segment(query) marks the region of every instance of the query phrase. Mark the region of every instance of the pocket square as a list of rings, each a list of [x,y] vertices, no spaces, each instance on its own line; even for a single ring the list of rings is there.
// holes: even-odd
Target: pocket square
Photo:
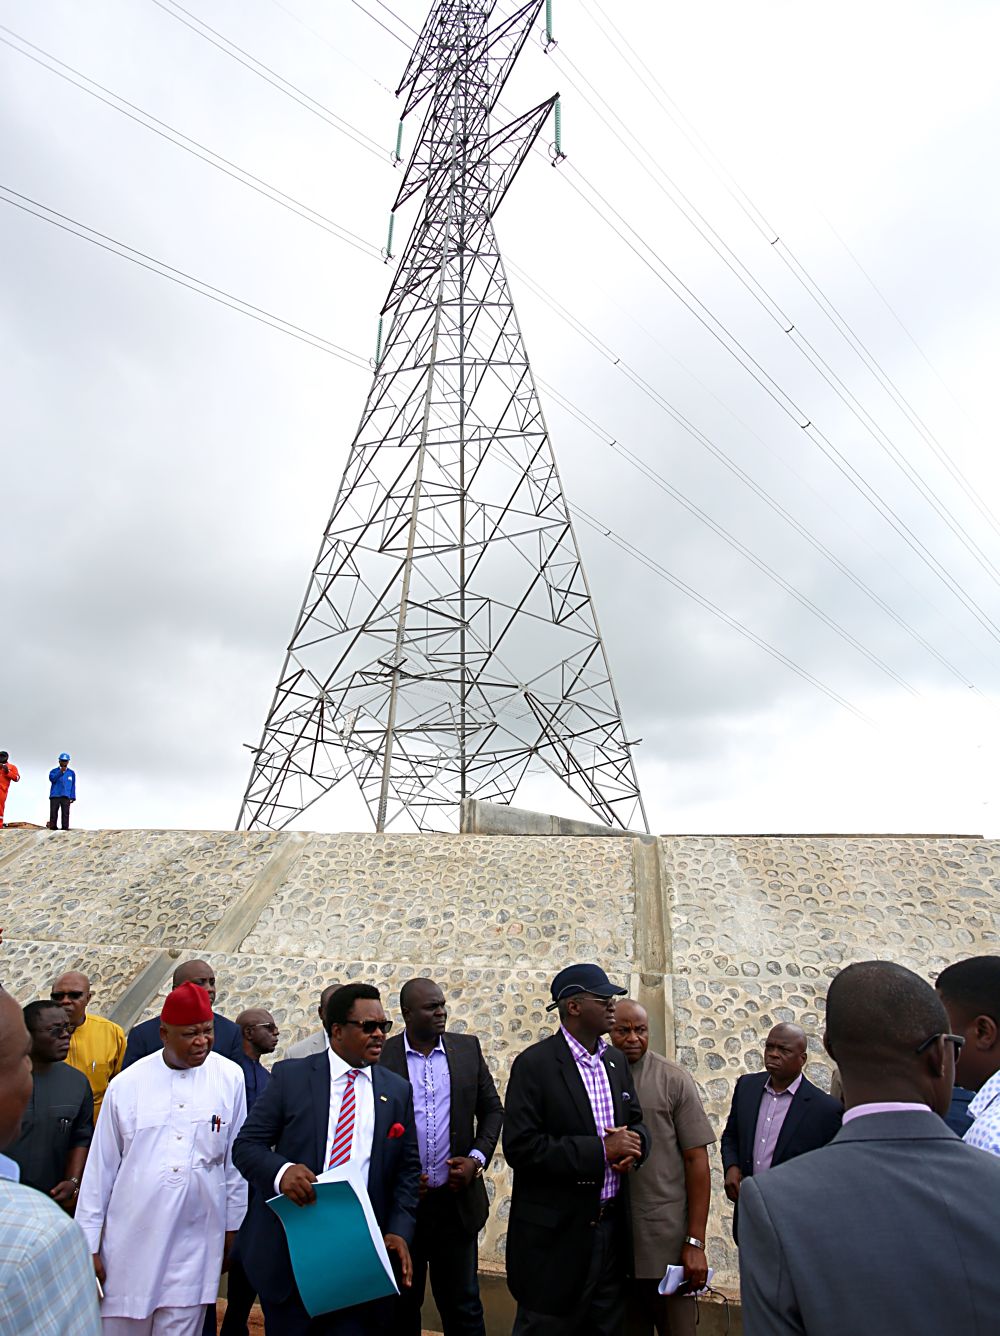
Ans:
[[[388,1132],[388,1139],[398,1139],[404,1135],[405,1129],[403,1125],[397,1122],[391,1125]]]

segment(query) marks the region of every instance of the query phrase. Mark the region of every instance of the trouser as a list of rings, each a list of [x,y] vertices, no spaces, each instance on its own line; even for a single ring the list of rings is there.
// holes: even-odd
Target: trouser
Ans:
[[[626,1327],[626,1336],[649,1336],[652,1329],[660,1336],[695,1336],[697,1321],[697,1300],[683,1295],[664,1296],[658,1293],[658,1280],[649,1278],[631,1280],[628,1289]]]
[[[256,1291],[246,1274],[238,1255],[238,1242],[230,1258],[227,1287],[227,1305],[219,1336],[248,1336],[248,1320],[256,1295]]]
[[[193,1307],[164,1307],[156,1309],[150,1316],[143,1319],[135,1319],[120,1317],[102,1317],[102,1336],[201,1336],[205,1305],[198,1305]]]
[[[567,1314],[557,1316],[530,1311],[519,1304],[511,1336],[621,1336],[624,1324],[626,1279],[625,1275],[626,1253],[623,1222],[617,1210],[594,1227],[594,1238],[588,1270],[576,1306]]]
[[[384,1299],[335,1311],[316,1318],[310,1318],[296,1289],[289,1298],[279,1303],[261,1298],[266,1336],[384,1336],[389,1330],[393,1301]]]
[[[201,1336],[216,1336],[217,1330],[217,1308],[215,1303],[205,1306],[204,1320],[201,1330]]]
[[[478,1286],[478,1243],[476,1234],[470,1235],[459,1217],[455,1194],[448,1187],[429,1191],[418,1205],[415,1234],[410,1249],[413,1268],[413,1282],[410,1290],[403,1290],[394,1305],[393,1336],[421,1336],[421,1307],[424,1301],[428,1268],[433,1295],[442,1319],[444,1336],[485,1336],[485,1326]]]
[[[61,815],[63,829],[69,829],[70,798],[66,797],[50,797],[50,812],[49,829],[57,829],[57,818]]]

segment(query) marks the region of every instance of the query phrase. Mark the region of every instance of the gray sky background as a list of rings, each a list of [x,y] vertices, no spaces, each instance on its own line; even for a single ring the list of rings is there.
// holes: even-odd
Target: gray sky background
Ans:
[[[992,515],[1000,513],[995,417],[1000,191],[993,163],[1000,130],[1000,7],[992,3],[844,3],[835,10],[777,0],[690,6],[555,0],[556,51],[530,43],[503,101],[515,113],[561,90],[566,164],[554,171],[540,154],[525,165],[497,223],[536,375],[670,482],[905,681],[902,687],[548,397],[545,406],[568,496],[869,717],[865,723],[587,527],[578,533],[636,757],[652,828],[664,831],[999,831],[996,791],[1000,633],[977,619],[697,321],[584,200],[595,187],[801,408],[986,615],[996,617],[1000,538],[708,166],[597,28],[609,13],[693,126],[874,355]],[[1,202],[0,353],[3,366],[3,652],[0,741],[23,770],[7,819],[44,820],[47,770],[66,748],[80,777],[79,825],[231,827],[286,645],[371,375],[188,291]],[[186,8],[384,147],[369,153],[184,26],[167,0],[0,0],[0,25],[380,248],[399,177],[390,162],[406,48],[347,0],[185,0]],[[389,269],[178,148],[32,61],[5,30],[0,48],[0,184],[368,358]],[[978,562],[655,182],[665,171],[984,553]],[[626,378],[618,357],[735,461],[913,629],[906,632]],[[537,298],[522,271],[605,342],[604,356]],[[637,163],[588,104],[597,91],[620,118]],[[365,826],[348,794],[318,825]],[[572,811],[539,777],[522,801]],[[425,4],[398,0],[396,14],[419,28]],[[391,29],[410,37],[374,0],[363,1]],[[413,209],[396,223],[399,254]]]

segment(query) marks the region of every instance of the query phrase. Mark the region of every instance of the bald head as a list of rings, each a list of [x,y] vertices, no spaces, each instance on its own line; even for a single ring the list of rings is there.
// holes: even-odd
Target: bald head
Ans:
[[[764,1047],[764,1065],[769,1075],[771,1087],[778,1092],[783,1091],[801,1076],[807,1057],[807,1040],[805,1032],[799,1026],[788,1023],[780,1023],[771,1029],[766,1039]]]
[[[62,1007],[73,1030],[77,1029],[86,1020],[86,1009],[91,997],[90,978],[81,972],[72,970],[63,972],[54,982],[50,991],[50,999]]]
[[[326,1006],[332,994],[338,990],[340,984],[335,982],[327,985],[321,992],[318,1010],[321,1023],[325,1031]]]
[[[0,989],[0,1150],[6,1149],[20,1134],[21,1119],[32,1092],[32,1074],[29,1054],[30,1040],[21,1008],[11,995]]]
[[[948,1018],[943,1004],[930,985],[908,969],[890,962],[870,961],[848,966],[834,978],[827,993],[825,1046],[841,1071],[846,1107],[869,1102],[923,1102],[943,1115],[949,1107],[954,1077],[954,1047],[939,1037],[920,1053],[916,1052],[930,1040],[948,1032]]]
[[[191,982],[203,988],[209,993],[210,1002],[214,1009],[216,997],[216,983],[214,971],[210,965],[204,960],[195,959],[178,964],[173,973],[173,988],[177,987],[184,983]]]
[[[245,1010],[238,1015],[235,1023],[241,1030],[244,1052],[250,1057],[258,1060],[263,1055],[272,1053],[276,1047],[279,1034],[278,1028],[271,1013],[261,1008],[251,1008]]]

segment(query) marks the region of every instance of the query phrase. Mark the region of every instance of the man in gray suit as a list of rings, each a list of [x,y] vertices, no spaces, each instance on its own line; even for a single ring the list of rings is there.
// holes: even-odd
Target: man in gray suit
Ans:
[[[828,1145],[744,1182],[740,1196],[740,1268],[745,1336],[832,1336],[868,1332],[884,1336],[988,1335],[997,1332],[1000,1310],[1000,1160],[964,1144],[938,1117],[948,1111],[961,1037],[948,1034],[948,1016],[933,989],[911,971],[886,961],[851,965],[835,977],[828,991],[825,1048],[841,1070],[845,1101],[843,1128]]]

